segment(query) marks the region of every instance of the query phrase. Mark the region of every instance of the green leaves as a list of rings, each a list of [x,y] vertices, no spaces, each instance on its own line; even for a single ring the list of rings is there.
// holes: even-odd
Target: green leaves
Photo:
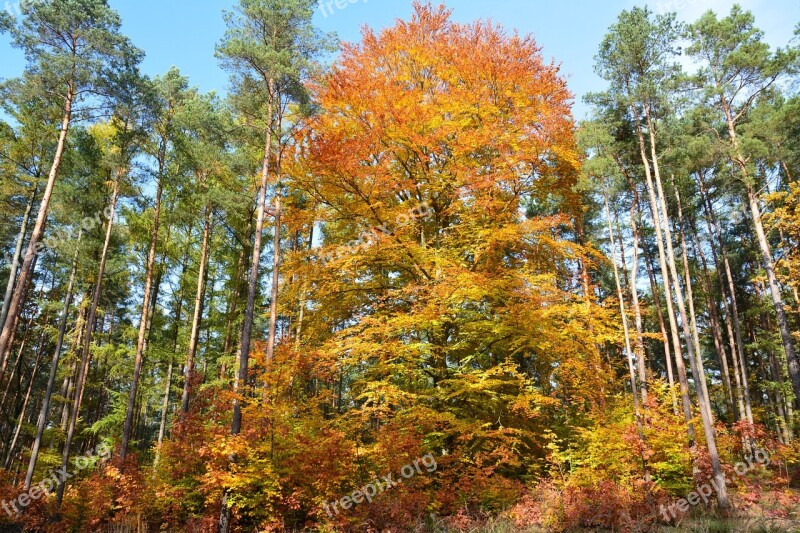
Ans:
[[[115,87],[119,82],[118,76],[124,71],[134,70],[143,56],[142,52],[134,47],[127,38],[119,33],[121,22],[118,14],[109,7],[106,0],[30,0],[21,3],[22,18],[12,20],[5,18],[0,29],[9,33],[13,44],[24,52],[28,63],[27,72],[38,79],[47,91],[40,97],[59,101],[72,92],[72,98],[85,97],[112,97]]]

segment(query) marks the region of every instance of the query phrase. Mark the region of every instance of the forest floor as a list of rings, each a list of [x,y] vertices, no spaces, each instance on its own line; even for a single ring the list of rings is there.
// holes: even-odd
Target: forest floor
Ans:
[[[713,517],[698,517],[685,520],[674,526],[644,526],[640,529],[634,529],[629,531],[638,531],[656,533],[785,533],[800,533],[800,520],[774,519],[759,517],[743,517],[724,519]],[[538,526],[520,527],[507,519],[496,519],[473,529],[455,529],[447,528],[428,530],[420,530],[420,533],[548,533],[552,531]],[[590,532],[603,533],[629,530],[597,528],[581,528],[567,530],[577,532]]]

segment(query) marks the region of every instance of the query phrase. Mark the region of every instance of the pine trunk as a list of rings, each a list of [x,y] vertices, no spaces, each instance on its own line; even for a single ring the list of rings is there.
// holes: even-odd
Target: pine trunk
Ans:
[[[68,465],[70,451],[75,432],[84,391],[85,382],[91,360],[91,353],[92,335],[96,320],[96,315],[102,289],[102,285],[109,251],[120,186],[121,175],[118,173],[114,183],[106,229],[105,238],[98,268],[97,276],[90,306],[85,324],[85,330],[83,335],[81,351],[81,359],[78,366],[72,407],[66,430],[66,437],[63,448],[61,467],[65,469]],[[63,498],[65,482],[60,480],[57,489],[56,507],[60,508]]]
[[[54,387],[61,352],[69,316],[69,312],[72,302],[79,257],[82,232],[78,236],[75,253],[72,263],[72,267],[59,326],[57,341],[53,352],[47,384],[37,424],[37,430],[32,449],[24,485],[24,492],[30,488],[35,470],[44,430],[47,425],[50,401]]]
[[[145,282],[134,366],[134,371],[130,388],[120,448],[120,458],[123,464],[126,458],[133,427],[133,420],[137,395],[144,359],[144,354],[150,315],[150,302],[156,258],[156,252],[158,241],[163,185],[160,172],[159,174],[154,212],[153,225],[146,267]]]
[[[17,282],[0,335],[0,359],[4,358],[10,347],[14,327],[18,316],[25,302],[26,290],[29,280],[33,275],[34,262],[39,252],[38,248],[44,233],[51,199],[55,184],[62,161],[66,145],[66,140],[71,121],[73,100],[75,95],[74,80],[70,80],[65,100],[64,114],[62,119],[59,137],[47,182],[39,208],[35,224],[31,235]]]
[[[208,244],[209,246],[211,211],[207,204],[205,209],[203,233],[198,273],[193,316],[186,363],[184,370],[184,380],[181,407],[182,416],[188,413],[189,407],[190,392],[194,371],[194,362],[197,350],[200,326],[202,318],[206,283],[206,272],[208,261]]]
[[[9,277],[3,302],[2,308],[0,311],[0,331],[2,329],[6,319],[13,294],[22,251],[25,237],[38,190],[38,184],[35,184],[23,217],[22,222],[16,243],[13,258],[10,266]]]

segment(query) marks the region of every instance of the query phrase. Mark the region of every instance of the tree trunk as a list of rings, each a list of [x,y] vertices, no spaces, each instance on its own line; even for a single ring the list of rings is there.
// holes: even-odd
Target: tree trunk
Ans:
[[[262,237],[266,212],[266,200],[272,140],[272,129],[270,124],[267,128],[264,159],[258,196],[258,204],[256,224],[248,284],[248,293],[241,335],[238,374],[234,384],[235,393],[239,394],[241,388],[245,387],[247,383],[249,357],[254,316],[255,300],[258,290],[258,279]],[[240,433],[242,424],[241,401],[237,396],[233,404],[233,414],[231,430],[232,436]],[[271,118],[273,114],[273,103],[272,98],[274,82],[270,79],[270,100],[268,106],[268,119],[271,123]]]
[[[706,400],[706,406],[708,413],[708,418],[713,421],[713,416],[710,403],[711,399],[708,390],[702,358],[702,350],[699,335],[694,304],[694,296],[692,286],[693,282],[688,259],[688,250],[685,237],[684,222],[681,198],[675,183],[674,176],[670,176],[670,181],[674,191],[677,204],[678,216],[678,225],[684,273],[684,281],[689,311],[690,327],[694,349],[697,359],[698,370],[700,377],[700,383]],[[665,220],[668,220],[668,215],[666,209],[666,205],[662,203],[665,215]]]
[[[694,222],[690,222],[690,226],[694,237],[693,244],[695,256],[700,259],[702,270],[700,279],[703,291],[706,297],[706,304],[708,308],[715,350],[718,356],[726,395],[733,417],[733,421],[739,421],[742,411],[738,410],[733,394],[733,390],[730,378],[730,372],[717,307],[712,295],[712,284],[705,255],[702,249]]]
[[[4,465],[6,469],[9,469],[13,455],[25,416],[36,376],[38,371],[43,349],[37,350],[37,355],[26,392],[25,396],[18,418],[17,425],[8,449]]]
[[[154,469],[158,466],[160,458],[161,449],[166,432],[167,415],[169,407],[170,391],[172,383],[173,363],[173,358],[170,357],[165,385],[160,418],[159,434],[158,435],[156,451],[154,461]]]
[[[177,353],[179,344],[179,336],[182,308],[184,295],[181,281],[184,277],[186,273],[188,262],[188,245],[187,250],[184,252],[180,277],[178,278],[179,292],[175,303],[176,307],[175,312],[173,334],[173,349],[170,355],[169,363],[162,405],[158,439],[154,463],[154,469],[158,464],[160,459],[161,449],[166,433],[167,420],[172,382],[172,378],[174,362],[174,357]]]
[[[295,349],[299,350],[301,342],[302,329],[304,320],[304,315],[306,303],[307,289],[307,283],[305,278],[302,283],[302,287],[300,296],[298,318],[296,327],[295,342]],[[309,237],[307,241],[307,249],[310,250],[313,244],[314,227],[313,228],[313,223],[309,231]],[[588,284],[584,277],[584,294],[587,299],[588,297]],[[581,261],[581,265],[582,273],[584,270],[583,261]]]
[[[13,294],[22,250],[27,229],[38,189],[38,183],[34,187],[23,217],[21,227],[17,239],[13,258],[10,266],[9,279],[7,285],[2,307],[0,311],[0,330],[2,329],[6,319]],[[3,354],[0,354],[1,359]]]
[[[645,173],[651,216],[653,220],[663,284],[665,292],[665,299],[672,338],[672,342],[681,390],[681,396],[684,414],[688,427],[690,439],[694,441],[694,428],[692,422],[692,408],[689,393],[688,382],[675,313],[673,307],[672,295],[673,291],[665,255],[659,211],[650,165],[646,151],[646,147],[638,111],[633,103],[631,106],[635,120],[635,124],[639,145],[639,150]],[[676,286],[674,292],[678,292],[680,288]]]
[[[661,307],[661,297],[654,271],[651,257],[647,250],[645,241],[643,236],[640,236],[641,242],[641,247],[653,297],[653,304],[655,308],[663,343],[665,359],[665,364],[673,407],[673,411],[676,415],[679,410],[674,388],[675,387],[672,358],[669,340],[669,335]],[[639,211],[638,220],[641,225],[641,213]]]
[[[752,425],[753,420],[745,355],[734,280],[727,251],[705,183],[703,173],[698,173],[698,182],[704,205],[706,223],[713,240],[716,239],[722,256],[725,275],[724,281],[720,262],[712,242],[710,247],[720,281],[723,304],[727,318],[726,325],[735,373],[734,377],[737,388],[737,400],[741,415]],[[727,286],[727,298],[725,295]]]
[[[81,359],[77,369],[76,383],[74,392],[73,405],[67,426],[66,437],[63,448],[61,467],[65,469],[68,465],[70,450],[76,427],[83,396],[85,381],[91,360],[91,351],[92,335],[96,319],[96,314],[102,289],[102,284],[109,251],[119,191],[121,176],[121,171],[117,176],[114,183],[105,237],[92,298],[85,325]],[[60,508],[63,499],[65,480],[60,480],[57,489],[57,508]]]
[[[24,492],[30,488],[36,465],[43,435],[48,420],[49,406],[55,382],[61,352],[72,302],[79,257],[82,232],[79,232],[75,253],[72,263],[72,267],[57,337],[57,341],[53,352],[47,386],[45,392],[37,425],[37,430],[34,442],[31,450],[31,454],[24,484]]]
[[[630,273],[629,289],[631,296],[635,322],[636,332],[636,355],[642,401],[647,402],[647,381],[644,340],[643,337],[643,324],[640,306],[637,286],[639,269],[639,255],[638,257],[639,244],[638,227],[636,221],[636,206],[638,193],[635,192],[630,212],[630,219],[633,242],[633,246],[632,267]],[[631,181],[631,186],[635,186]]]
[[[768,284],[785,353],[795,398],[795,407],[800,410],[800,365],[794,348],[792,336],[789,326],[779,285],[775,273],[771,249],[764,229],[757,197],[753,188],[748,183],[747,188],[748,200],[759,246],[761,252],[763,265],[767,275]]]
[[[19,313],[13,317],[9,316],[7,319],[7,325],[10,326],[10,336],[7,348],[7,353],[0,366],[0,383],[2,383],[7,370],[7,366],[11,359],[10,355],[15,342],[18,328],[18,324],[21,314]],[[24,282],[20,280],[20,287],[23,291],[23,297],[26,298],[34,276],[29,276]],[[38,254],[32,262],[32,269],[34,269],[38,261]],[[29,329],[30,325],[30,324],[25,328],[26,334]],[[32,315],[28,322],[33,320],[34,316]]]
[[[245,250],[243,246],[239,253],[235,273],[233,286],[231,290],[230,304],[227,312],[226,331],[223,347],[223,355],[229,355],[233,352],[234,338],[233,334],[235,321],[234,317],[237,315],[238,302],[241,295],[240,284],[241,275],[244,267],[244,260]],[[221,377],[224,377],[226,371],[220,370]]]
[[[624,336],[626,357],[628,362],[630,384],[632,389],[632,393],[637,425],[640,435],[642,434],[641,415],[639,401],[639,394],[636,381],[636,374],[631,346],[628,324],[626,309],[625,308],[624,297],[615,256],[615,250],[616,246],[611,221],[611,217],[609,203],[607,195],[604,198],[606,211],[608,231],[610,246],[613,270],[620,310]]]
[[[57,176],[61,165],[66,144],[66,140],[72,117],[72,108],[75,90],[74,85],[74,80],[70,80],[65,100],[65,106],[60,131],[59,138],[34,227],[31,235],[17,282],[0,335],[0,360],[10,347],[12,331],[26,298],[26,288],[29,280],[33,275],[34,260],[40,251],[40,242],[43,236],[48,214],[49,206]]]
[[[184,380],[181,407],[182,416],[188,413],[189,407],[190,389],[194,371],[194,362],[197,350],[200,325],[202,319],[206,282],[206,272],[208,261],[208,250],[211,221],[211,208],[206,204],[204,219],[204,225],[198,273],[193,316],[186,363],[184,370]]]
[[[0,413],[1,415],[4,411],[8,394],[15,376],[18,376],[20,369],[24,351],[26,346],[29,335],[32,330],[32,325],[36,315],[32,315],[29,319],[26,325],[24,334],[18,350],[16,358],[10,374],[7,379],[2,398],[0,401]]]
[[[729,133],[735,154],[735,161],[738,166],[746,189],[747,199],[762,258],[762,265],[766,272],[771,296],[776,315],[777,323],[789,368],[789,373],[795,397],[795,407],[800,410],[800,362],[795,351],[791,332],[789,326],[779,285],[774,270],[774,261],[770,245],[764,229],[758,197],[755,190],[747,169],[747,161],[742,152],[739,144],[733,116],[728,102],[723,96],[720,100],[725,114]]]
[[[123,464],[123,469],[130,441],[136,401],[141,373],[144,361],[144,353],[150,314],[150,302],[158,239],[163,187],[162,172],[160,172],[157,186],[153,224],[146,268],[145,283],[135,359],[133,375],[128,400],[120,448],[120,459]]]
[[[780,431],[779,435],[781,435],[785,444],[787,444],[793,440],[792,420],[788,417],[784,407],[785,399],[783,394],[779,389],[774,392],[774,398],[777,409],[777,421]],[[784,383],[783,375],[776,357],[772,350],[767,349],[772,377],[775,382],[780,384]]]
[[[277,312],[279,289],[279,272],[281,261],[281,212],[282,206],[279,176],[276,190],[275,203],[275,222],[273,246],[274,250],[272,284],[271,291],[270,312],[269,333],[266,354],[266,361],[268,365],[274,357],[274,352],[276,337],[276,332]]]
[[[725,478],[721,465],[716,444],[716,438],[705,385],[705,376],[702,370],[702,360],[700,354],[695,352],[679,277],[677,272],[668,215],[658,161],[654,126],[649,107],[645,107],[647,123],[650,140],[650,150],[660,206],[661,210],[665,241],[667,246],[670,274],[675,284],[674,291],[682,324],[683,334],[691,369],[696,386],[696,390],[707,447],[710,457],[714,479],[716,483],[718,503],[721,509],[726,510],[731,506],[728,498]],[[688,286],[690,280],[684,280]]]
[[[231,429],[231,435],[238,435],[241,430],[242,418],[240,394],[242,389],[247,385],[249,359],[256,294],[258,289],[258,279],[262,236],[266,211],[266,200],[272,142],[272,127],[274,107],[274,82],[271,78],[268,83],[269,97],[267,113],[268,124],[266,130],[265,152],[258,197],[258,204],[254,243],[251,261],[251,268],[248,280],[248,294],[241,334],[237,377],[234,383],[234,391],[236,395],[233,404],[233,413]],[[219,533],[228,533],[230,526],[230,510],[228,506],[228,496],[227,491],[223,497],[218,529]]]

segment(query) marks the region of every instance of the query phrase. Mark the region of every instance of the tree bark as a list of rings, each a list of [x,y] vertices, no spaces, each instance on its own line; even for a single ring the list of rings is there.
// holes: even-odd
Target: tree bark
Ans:
[[[282,207],[280,185],[280,178],[279,176],[275,199],[275,223],[273,245],[274,250],[272,283],[271,292],[269,330],[266,354],[266,360],[267,364],[271,363],[274,356],[274,352],[276,337],[277,307],[278,303],[281,256],[281,211]],[[280,168],[277,173],[280,175]]]
[[[685,419],[687,421],[690,440],[694,440],[694,428],[692,422],[692,408],[689,393],[688,378],[686,372],[676,318],[673,306],[672,294],[679,291],[679,286],[673,291],[665,255],[659,211],[649,160],[646,151],[646,146],[641,124],[641,120],[635,105],[631,102],[631,108],[634,116],[640,155],[645,173],[651,216],[653,220],[663,284],[665,292],[665,300],[672,339],[672,343],[679,380],[681,387],[681,397]]]
[[[744,156],[740,147],[735,126],[735,121],[729,103],[723,95],[720,99],[726,119],[728,130],[735,156],[735,162],[738,167],[745,186],[748,203],[762,258],[762,265],[767,275],[769,289],[776,315],[777,323],[788,364],[789,372],[795,397],[795,407],[800,410],[800,363],[794,348],[794,343],[789,326],[780,289],[774,269],[774,261],[770,245],[763,224],[759,200],[747,168],[747,160]]]
[[[254,317],[255,300],[258,290],[258,279],[262,237],[266,212],[266,200],[272,142],[272,126],[274,84],[273,80],[269,80],[269,87],[270,97],[267,114],[269,123],[267,127],[264,159],[258,196],[258,204],[254,243],[251,261],[251,268],[248,280],[248,294],[244,317],[240,344],[238,373],[234,385],[235,393],[239,394],[241,388],[245,387],[247,383],[249,358]],[[231,434],[236,435],[240,433],[242,424],[241,401],[237,396],[234,400]]]
[[[36,465],[43,435],[47,423],[50,403],[57,373],[58,366],[69,316],[69,312],[72,302],[79,257],[82,232],[79,232],[69,280],[59,327],[57,341],[53,352],[47,386],[45,392],[37,425],[37,430],[34,442],[31,450],[31,454],[24,484],[24,492],[30,488]]]
[[[205,205],[204,225],[198,273],[193,316],[186,363],[184,370],[184,380],[181,407],[182,416],[187,414],[189,409],[190,389],[194,371],[194,362],[197,350],[200,326],[202,318],[206,284],[206,273],[208,262],[208,250],[211,221],[211,208]]]
[[[105,237],[92,298],[85,325],[81,359],[77,369],[76,383],[74,392],[73,405],[67,426],[66,437],[63,448],[61,467],[67,468],[72,441],[74,437],[78,417],[83,397],[85,382],[91,360],[91,349],[93,328],[95,327],[96,315],[102,289],[102,284],[109,251],[120,185],[121,175],[120,170],[114,182]],[[61,480],[58,485],[57,492],[56,507],[60,508],[63,498],[65,486],[65,480]]]
[[[7,285],[2,307],[0,311],[0,330],[5,323],[14,290],[19,264],[24,242],[24,240],[38,189],[38,183],[33,188],[30,199],[26,207],[21,226],[17,239],[12,262],[10,266],[9,279]]]
[[[730,502],[728,498],[725,478],[721,465],[716,444],[716,438],[705,383],[705,376],[702,372],[702,360],[700,354],[695,352],[684,299],[676,266],[668,215],[658,161],[654,123],[651,116],[649,107],[645,107],[647,123],[650,140],[650,151],[653,167],[653,172],[658,192],[657,196],[660,205],[665,239],[668,254],[670,274],[675,283],[674,292],[682,324],[683,334],[691,369],[696,386],[696,390],[707,447],[710,457],[714,479],[716,483],[718,502],[721,509],[726,510],[730,508]],[[690,280],[684,280],[688,286]]]
[[[721,253],[725,275],[724,279],[717,254],[712,242],[710,247],[720,281],[720,285],[723,296],[723,304],[727,318],[727,329],[735,373],[734,377],[737,387],[737,400],[741,414],[752,425],[753,420],[746,361],[736,294],[735,284],[723,237],[719,228],[702,172],[698,176],[698,183],[704,204],[705,218],[712,239],[716,239]],[[725,295],[727,286],[727,298]]]
[[[14,450],[16,446],[21,429],[24,420],[34,383],[39,367],[43,350],[41,349],[37,351],[37,355],[26,392],[22,407],[21,407],[13,437],[9,445],[4,465],[9,470]]]
[[[66,140],[72,117],[72,109],[75,92],[74,80],[70,80],[65,99],[65,104],[58,142],[33,230],[31,235],[17,282],[0,335],[0,360],[10,347],[10,342],[16,319],[25,301],[27,284],[33,273],[34,260],[40,251],[40,242],[43,236],[48,214],[49,205],[65,150]]]
[[[124,463],[127,453],[131,436],[136,401],[141,374],[144,361],[144,353],[148,329],[150,313],[150,302],[156,258],[156,252],[158,241],[159,227],[163,189],[162,170],[159,174],[156,195],[153,224],[146,268],[145,282],[134,366],[134,371],[130,388],[120,448],[120,460]]]

